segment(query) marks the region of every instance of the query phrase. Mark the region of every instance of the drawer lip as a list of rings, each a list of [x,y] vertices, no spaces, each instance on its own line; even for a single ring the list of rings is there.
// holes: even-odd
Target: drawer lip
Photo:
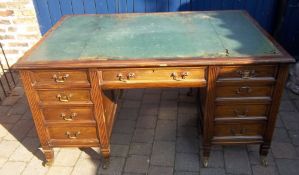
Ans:
[[[97,147],[101,144],[100,143],[98,139],[79,139],[75,140],[63,139],[50,139],[49,142],[50,145],[54,147]]]
[[[255,135],[257,136],[241,136],[243,137],[236,136],[232,136],[214,137],[211,140],[212,144],[218,145],[216,144],[222,145],[226,145],[243,144],[256,144],[263,143],[264,141],[263,136]]]
[[[229,117],[219,117],[215,116],[214,119],[215,123],[231,122],[239,122],[254,121],[265,121],[267,120],[267,116],[248,116],[243,118]]]
[[[66,121],[58,121],[55,120],[51,121],[44,121],[45,127],[52,128],[56,128],[73,127],[89,127],[94,126],[95,128],[96,124],[96,121],[94,120],[81,120],[68,122]]]

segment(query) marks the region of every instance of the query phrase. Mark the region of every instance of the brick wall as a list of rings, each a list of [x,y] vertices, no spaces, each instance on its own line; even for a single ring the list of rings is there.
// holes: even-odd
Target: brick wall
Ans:
[[[23,55],[25,51],[26,51],[31,47],[38,41],[41,36],[38,24],[34,7],[32,0],[0,0],[0,41],[3,46],[6,55],[10,64],[10,65],[16,62],[19,57]],[[3,55],[0,51],[0,57],[3,62]]]

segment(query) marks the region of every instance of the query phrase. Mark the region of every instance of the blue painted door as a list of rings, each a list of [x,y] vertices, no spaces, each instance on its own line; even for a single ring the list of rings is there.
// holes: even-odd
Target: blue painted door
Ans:
[[[266,30],[271,31],[272,28],[273,14],[277,0],[33,0],[35,5],[39,23],[42,34],[49,30],[63,15],[71,14],[75,14],[116,13],[132,13],[139,12],[137,13],[156,12],[181,11],[213,10],[240,9],[246,9]]]

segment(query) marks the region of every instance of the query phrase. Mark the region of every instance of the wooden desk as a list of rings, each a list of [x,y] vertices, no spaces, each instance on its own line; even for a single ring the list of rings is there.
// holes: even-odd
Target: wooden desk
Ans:
[[[295,61],[267,33],[263,31],[247,13],[242,11],[220,11],[218,12],[199,12],[105,15],[89,15],[67,16],[62,19],[29,51],[15,64],[14,68],[19,70],[28,99],[39,138],[47,161],[51,163],[53,159],[53,147],[84,147],[99,146],[103,157],[108,161],[110,154],[110,136],[114,121],[119,93],[118,89],[142,88],[179,87],[195,87],[201,90],[201,104],[203,116],[201,122],[203,130],[203,163],[207,166],[211,146],[215,144],[261,144],[260,153],[264,158],[269,150],[281,96],[288,73],[288,64]]]

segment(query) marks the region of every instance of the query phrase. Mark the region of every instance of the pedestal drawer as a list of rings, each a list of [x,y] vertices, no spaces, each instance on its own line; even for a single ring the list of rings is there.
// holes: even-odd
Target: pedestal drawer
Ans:
[[[78,126],[74,127],[69,127],[65,126],[67,127],[50,127],[48,128],[49,134],[51,139],[65,139],[72,140],[89,139],[97,139],[96,128],[95,126],[86,126],[82,127]]]
[[[68,107],[61,108],[47,107],[43,109],[43,114],[46,121],[47,122],[65,122],[69,123],[71,122],[90,121],[94,121],[93,114],[93,109],[90,107],[74,107],[66,108]]]
[[[265,123],[263,122],[246,123],[242,123],[241,122],[237,123],[216,123],[214,127],[214,136],[217,137],[225,137],[230,136],[234,137],[236,136],[240,137],[245,136],[262,136],[264,132],[265,127]]]
[[[73,90],[38,90],[39,99],[44,103],[54,103],[67,104],[73,102],[78,102],[87,103],[91,101],[90,98],[90,91],[87,89],[75,89]]]
[[[64,86],[89,86],[89,82],[86,70],[47,70],[39,71],[41,70],[36,71],[34,70],[32,71],[31,72],[31,78],[33,83],[35,87],[40,88],[47,88],[51,87],[52,88]]]
[[[216,88],[216,96],[219,97],[271,97],[272,95],[272,86],[260,86],[244,85],[241,85],[237,86],[221,86]]]
[[[215,111],[215,120],[221,120],[240,119],[266,119],[267,114],[268,116],[269,105],[267,104],[228,104],[226,105],[217,105]]]
[[[255,66],[257,65],[253,65],[249,66],[226,66],[220,67],[220,70],[218,79],[221,80],[249,80],[268,79],[275,79],[276,74],[277,70],[277,66],[275,65],[263,65]]]

